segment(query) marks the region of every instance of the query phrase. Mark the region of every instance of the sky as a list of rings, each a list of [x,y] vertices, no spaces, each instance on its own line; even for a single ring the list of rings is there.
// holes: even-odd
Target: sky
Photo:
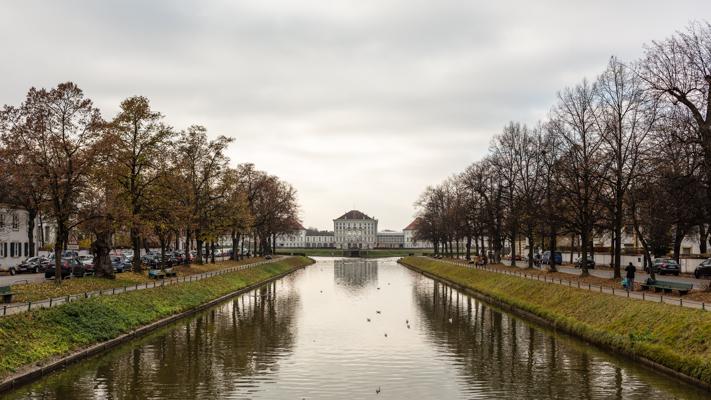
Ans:
[[[560,90],[586,79],[595,79],[612,55],[631,62],[643,55],[644,44],[667,37],[696,19],[711,18],[711,1],[614,1],[342,0],[64,1],[3,0],[0,4],[0,104],[19,104],[30,87],[52,87],[63,81],[75,81],[109,119],[116,114],[120,100],[135,95],[148,96],[154,109],[165,115],[165,121],[178,130],[197,123],[206,127],[211,136],[223,135],[236,138],[228,153],[234,165],[248,162],[291,183],[298,191],[303,225],[332,230],[332,220],[353,208],[379,219],[379,229],[401,230],[415,215],[414,203],[426,186],[437,183],[485,156],[491,139],[511,120],[532,124],[545,119]]]

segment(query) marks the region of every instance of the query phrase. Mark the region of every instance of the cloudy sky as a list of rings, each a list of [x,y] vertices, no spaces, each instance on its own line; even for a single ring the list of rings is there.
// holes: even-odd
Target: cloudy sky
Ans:
[[[641,56],[644,43],[666,37],[692,20],[711,16],[711,1],[585,1],[315,0],[109,1],[47,1],[5,0],[0,3],[0,104],[18,104],[30,86],[50,87],[68,79],[77,82],[110,119],[123,98],[138,94],[147,96],[171,125],[180,130],[191,124],[204,124],[213,135],[223,134],[237,139],[229,152],[233,163],[249,162],[292,183],[298,189],[304,225],[332,229],[332,219],[354,207],[379,219],[379,229],[402,229],[414,216],[413,203],[425,187],[461,170],[485,154],[490,140],[509,119],[532,123],[544,118],[559,89],[598,74],[612,54],[629,61]]]

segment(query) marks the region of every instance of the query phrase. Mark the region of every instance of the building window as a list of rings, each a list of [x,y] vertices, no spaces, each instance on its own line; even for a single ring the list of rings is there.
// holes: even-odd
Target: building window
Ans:
[[[5,215],[4,213],[0,213],[0,229],[4,228],[5,224]]]
[[[12,229],[15,230],[19,230],[19,216],[16,214],[12,214]]]
[[[24,255],[25,257],[29,257],[29,244],[30,243],[26,242],[24,244]]]

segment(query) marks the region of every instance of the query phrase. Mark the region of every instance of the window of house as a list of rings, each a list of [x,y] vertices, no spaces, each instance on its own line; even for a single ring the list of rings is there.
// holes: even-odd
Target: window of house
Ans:
[[[682,250],[682,254],[686,255],[690,255],[691,253],[691,247],[683,247]]]
[[[25,257],[29,257],[29,244],[30,243],[26,242],[24,244],[24,255]]]
[[[4,259],[6,252],[6,243],[2,242],[0,242],[0,257],[3,257]]]
[[[4,228],[5,224],[5,215],[4,213],[0,213],[0,229]]]
[[[12,229],[15,230],[19,230],[19,216],[16,214],[12,214]]]

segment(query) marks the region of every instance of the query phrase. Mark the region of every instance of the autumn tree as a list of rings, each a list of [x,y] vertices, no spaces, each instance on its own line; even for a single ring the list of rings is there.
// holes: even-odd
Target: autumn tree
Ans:
[[[70,231],[80,223],[78,219],[78,200],[87,195],[87,179],[93,167],[101,130],[104,124],[99,111],[76,84],[67,81],[50,90],[31,88],[24,102],[17,108],[6,106],[3,113],[4,124],[3,141],[15,141],[19,144],[20,156],[28,169],[32,169],[32,175],[45,184],[48,204],[48,210],[57,227],[57,236],[54,244],[55,264],[56,270],[60,271],[61,255],[68,240]],[[55,279],[58,285],[61,281],[61,273],[55,273]]]

